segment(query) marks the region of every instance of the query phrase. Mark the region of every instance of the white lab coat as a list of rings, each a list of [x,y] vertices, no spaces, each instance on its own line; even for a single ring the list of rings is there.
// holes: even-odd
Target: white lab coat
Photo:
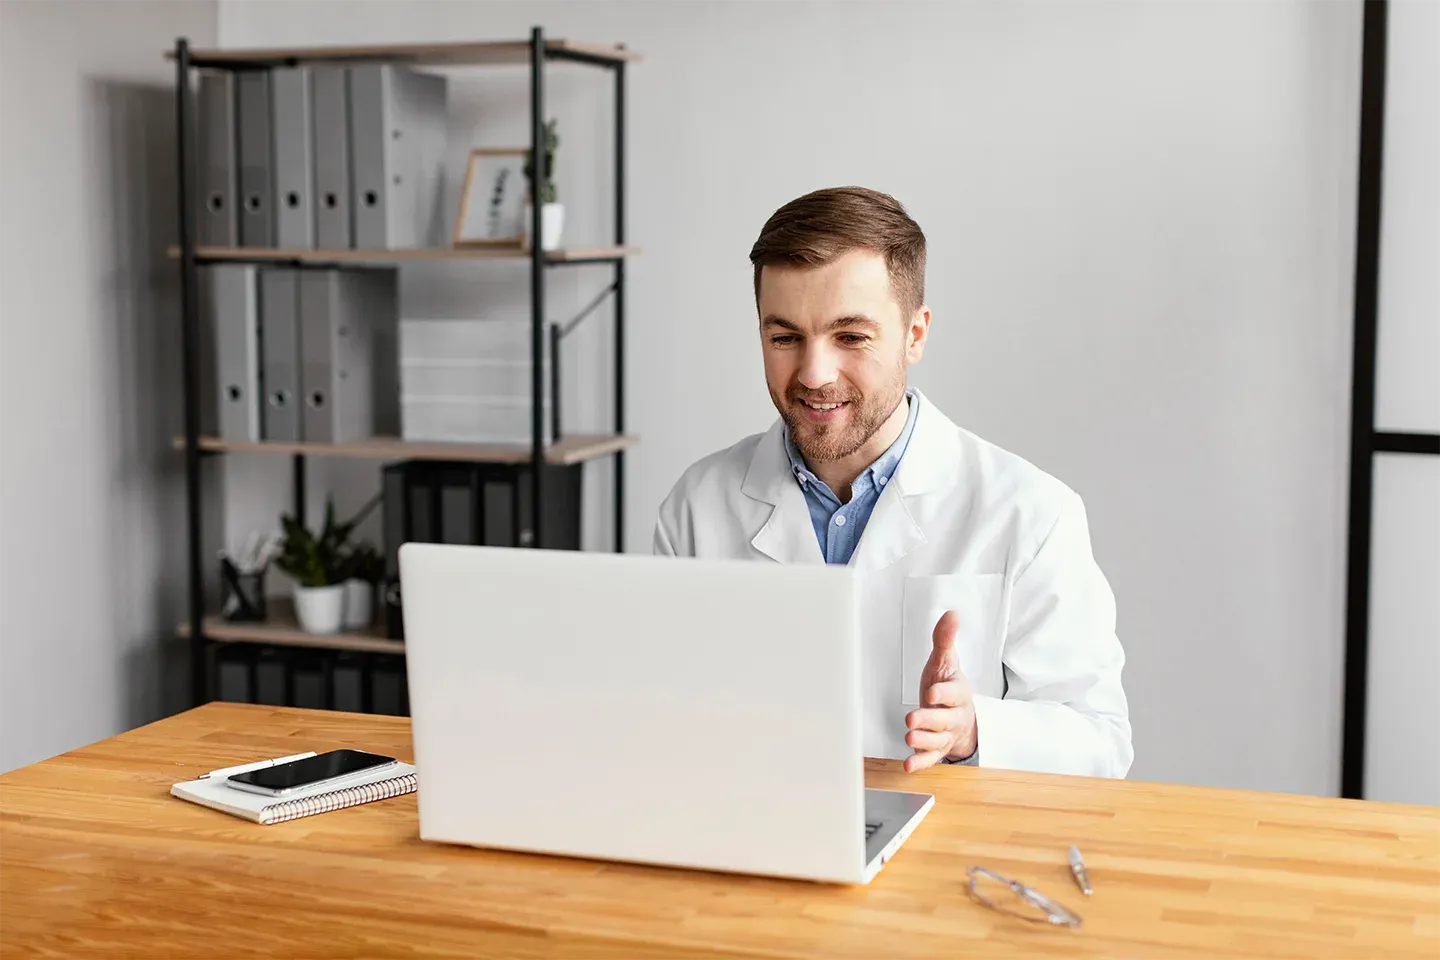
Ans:
[[[863,572],[863,747],[867,756],[902,758],[914,752],[904,743],[906,713],[917,705],[920,673],[931,651],[933,628],[943,611],[954,608],[961,618],[956,648],[962,669],[974,687],[980,766],[1123,778],[1132,763],[1131,732],[1121,678],[1124,655],[1115,632],[1115,605],[1111,589],[1092,555],[1084,506],[1074,491],[1036,467],[956,426],[917,392],[917,421],[900,465],[881,494],[850,563]],[[802,563],[824,563],[807,505],[783,447],[783,424],[778,419],[770,429],[699,461],[686,471],[660,508],[654,546],[657,554]]]

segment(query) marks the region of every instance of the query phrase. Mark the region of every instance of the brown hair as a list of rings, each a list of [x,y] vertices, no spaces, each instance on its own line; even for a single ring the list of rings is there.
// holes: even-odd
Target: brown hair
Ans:
[[[757,305],[763,266],[817,267],[825,265],[856,249],[867,249],[883,255],[890,277],[893,294],[907,320],[924,302],[926,240],[919,226],[892,196],[862,187],[851,186],[824,189],[810,193],[781,206],[766,222],[749,255],[754,268],[754,287]]]

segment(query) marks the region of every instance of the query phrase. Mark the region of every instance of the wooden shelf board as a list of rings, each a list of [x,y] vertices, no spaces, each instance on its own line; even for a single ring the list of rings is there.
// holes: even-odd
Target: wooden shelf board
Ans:
[[[323,264],[348,263],[397,263],[422,261],[495,260],[523,261],[529,259],[530,253],[514,246],[493,246],[368,250],[320,250],[289,248],[201,246],[196,248],[197,260],[203,262],[261,262],[278,261]],[[564,249],[547,253],[546,261],[557,264],[589,260],[617,259],[638,254],[640,249],[632,245]],[[167,254],[172,260],[180,257],[179,245],[169,245]]]
[[[606,259],[614,259],[639,255],[642,249],[633,245],[619,245],[588,248],[572,248],[552,251],[547,254],[547,260],[560,263],[583,260]],[[528,258],[528,252],[522,252],[522,257]]]
[[[271,615],[264,623],[238,623],[211,616],[204,619],[202,629],[207,638],[219,641],[394,654],[405,654],[404,642],[385,637],[378,626],[358,632],[320,635],[306,633],[299,627],[290,601],[271,598],[266,602]],[[187,621],[178,626],[177,635],[188,638],[190,625]]]
[[[530,42],[510,41],[360,45],[329,45],[312,47],[229,49],[191,49],[191,59],[199,64],[260,64],[281,65],[298,62],[397,62],[418,65],[451,66],[524,65],[530,62]],[[557,39],[545,41],[547,51],[553,54],[571,52],[617,61],[634,62],[642,59],[639,54],[617,46]],[[173,60],[175,55],[172,49],[165,52],[165,59]]]
[[[391,437],[376,437],[368,440],[337,444],[271,441],[228,441],[213,437],[200,437],[200,450],[217,453],[237,453],[248,452],[302,454],[313,456],[390,461],[415,460],[469,461],[478,462],[518,464],[531,462],[531,449],[528,445],[452,443],[409,441]],[[576,435],[564,437],[547,449],[546,462],[559,465],[571,465],[611,454],[636,444],[638,437],[623,435]],[[176,449],[184,449],[184,438],[175,438],[172,443]]]

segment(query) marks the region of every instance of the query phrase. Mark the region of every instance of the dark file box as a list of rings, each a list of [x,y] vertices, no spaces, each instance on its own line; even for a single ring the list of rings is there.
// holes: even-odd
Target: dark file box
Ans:
[[[530,524],[531,466],[525,465],[407,461],[386,466],[383,477],[383,518],[386,566],[382,597],[388,636],[403,639],[402,595],[399,580],[398,548],[405,542],[468,544],[495,546],[530,546],[535,539]],[[542,536],[544,548],[580,550],[583,465],[546,465]]]

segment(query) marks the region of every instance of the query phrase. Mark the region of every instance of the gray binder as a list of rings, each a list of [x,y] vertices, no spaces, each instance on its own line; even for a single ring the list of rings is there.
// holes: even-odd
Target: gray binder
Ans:
[[[259,301],[255,266],[230,264],[207,267],[204,287],[213,339],[218,434],[224,440],[253,442],[261,439]]]
[[[274,198],[276,245],[286,249],[312,249],[315,245],[315,223],[311,68],[301,67],[274,68],[271,73],[272,129],[274,144]]]
[[[354,247],[351,206],[350,115],[348,84],[348,68],[342,65],[317,65],[312,68],[313,144],[315,170],[314,192],[316,215],[316,243],[318,248],[327,250],[348,249]]]
[[[442,246],[445,242],[444,155],[446,131],[447,79],[394,64],[362,64],[350,66],[352,188],[355,247],[362,249],[393,249]]]
[[[198,164],[200,184],[197,242],[201,245],[236,246],[238,242],[235,97],[233,75],[228,72],[207,72],[200,75],[197,95],[199,134]]]
[[[260,247],[273,247],[275,240],[273,165],[271,117],[270,76],[268,69],[237,72],[235,81],[238,134],[239,187],[242,206],[239,213],[239,237],[241,246]]]
[[[370,364],[370,340],[364,303],[367,290],[366,271],[329,269],[304,271],[300,276],[301,391],[303,399],[302,434],[307,442],[341,443],[373,435]]]
[[[262,436],[266,441],[297,441],[302,440],[298,366],[300,354],[298,312],[298,280],[300,271],[288,268],[267,268],[260,271],[262,368],[261,373],[264,389],[262,409]]]

